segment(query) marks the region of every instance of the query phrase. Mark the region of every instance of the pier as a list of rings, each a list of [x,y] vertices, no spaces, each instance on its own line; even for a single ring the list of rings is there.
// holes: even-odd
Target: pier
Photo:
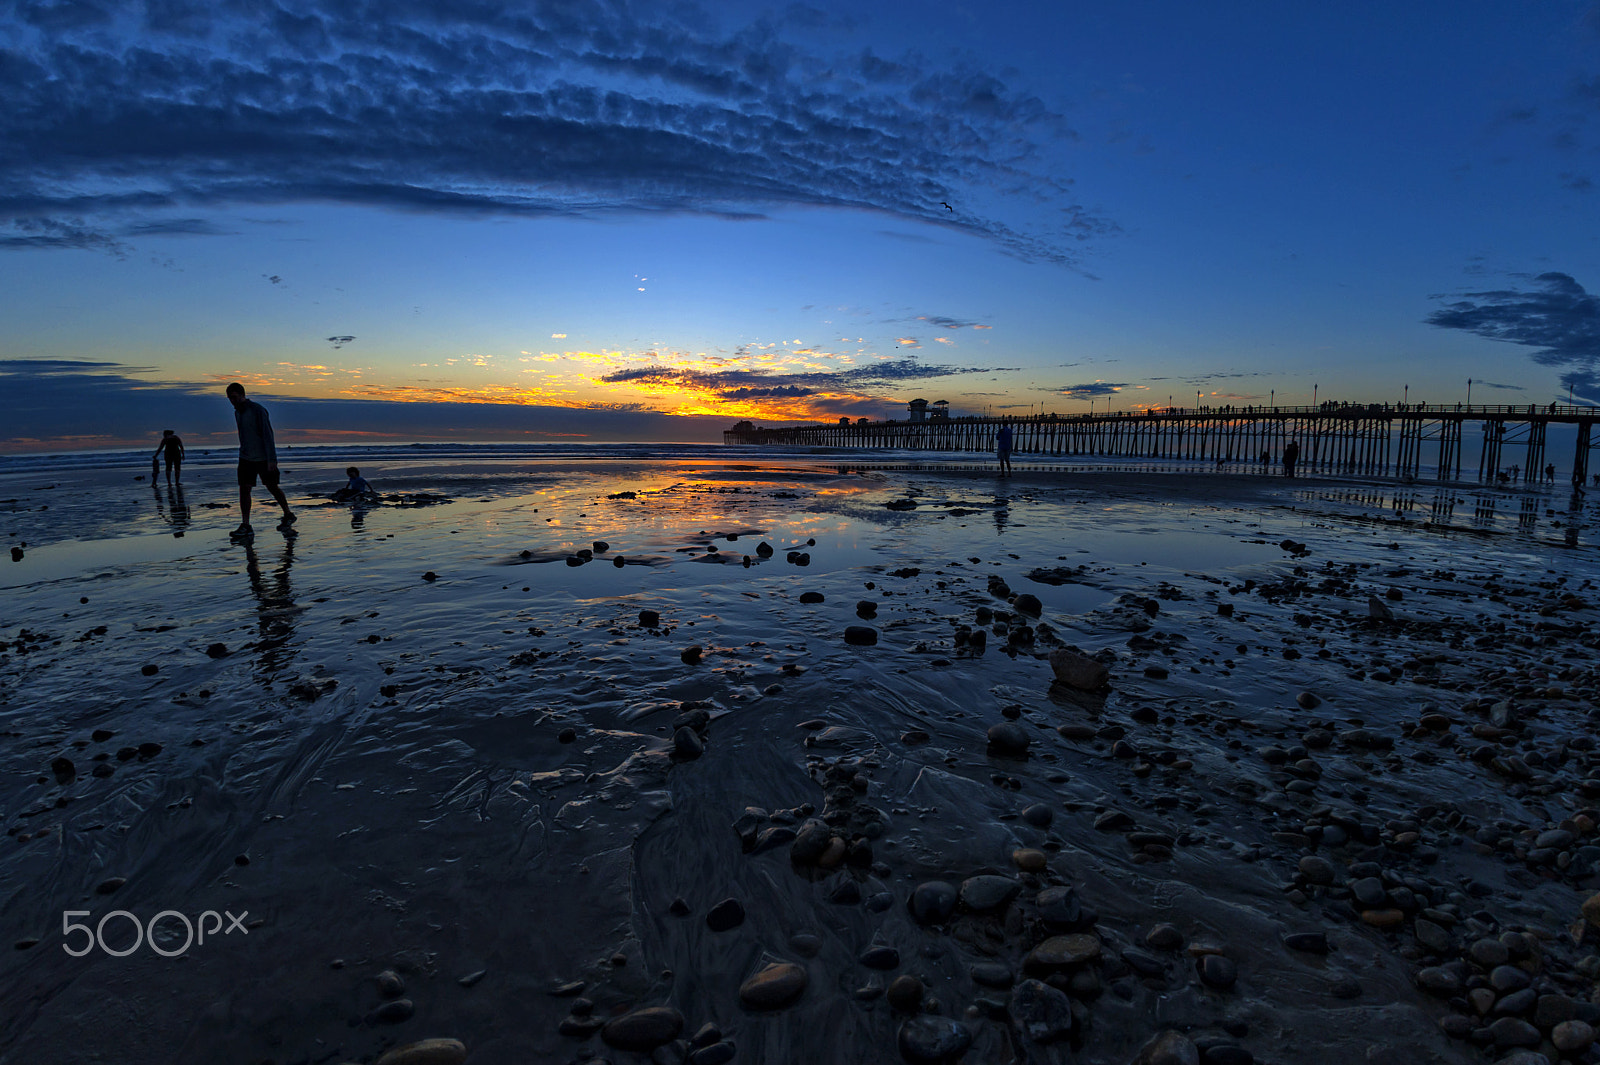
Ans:
[[[1134,459],[1182,459],[1229,463],[1279,462],[1289,441],[1300,443],[1298,470],[1333,474],[1416,477],[1430,467],[1439,481],[1460,481],[1463,473],[1464,439],[1481,438],[1475,475],[1479,481],[1492,482],[1510,465],[1518,466],[1518,480],[1540,481],[1547,463],[1546,440],[1552,423],[1576,426],[1575,450],[1566,472],[1575,486],[1587,482],[1599,408],[1575,405],[1466,405],[1326,403],[1314,406],[1230,406],[1186,408],[1169,407],[1075,415],[1045,414],[1016,417],[950,417],[914,400],[907,420],[858,420],[761,429],[745,421],[724,432],[724,443],[791,447],[994,453],[1000,427],[1011,427],[1013,455],[1100,456]]]

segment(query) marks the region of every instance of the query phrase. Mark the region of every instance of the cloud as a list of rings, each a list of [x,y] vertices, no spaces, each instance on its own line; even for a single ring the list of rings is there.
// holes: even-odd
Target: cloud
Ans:
[[[1455,298],[1435,296],[1450,301],[1424,319],[1428,324],[1534,349],[1530,357],[1540,365],[1565,369],[1560,378],[1563,385],[1591,396],[1600,364],[1600,297],[1590,294],[1571,275],[1548,271],[1531,279],[1532,287],[1467,293]]]
[[[975,328],[988,328],[975,321],[959,319],[941,315],[929,316],[924,315],[916,317],[916,321],[925,321],[937,327],[949,330],[953,330],[970,327]]]
[[[286,7],[254,0],[170,0],[127,8],[85,0],[74,4],[24,3],[0,10],[0,248],[120,248],[115,234],[203,234],[205,208],[308,202],[363,205],[432,213],[586,216],[617,212],[686,213],[752,220],[784,206],[852,208],[972,234],[1024,259],[1073,265],[1084,242],[1115,232],[1115,226],[1070,199],[1070,183],[1050,153],[1073,135],[1064,117],[1034,94],[975,62],[818,53],[785,34],[806,19],[761,20],[727,32],[694,7],[599,0],[515,6],[423,0],[397,6],[362,0],[309,0]],[[1051,203],[1049,228],[1019,229],[1002,220],[1007,203]],[[940,200],[992,205],[951,216]]]
[[[826,391],[843,391],[876,385],[890,385],[902,382],[929,380],[976,373],[991,373],[1003,368],[964,367],[923,363],[913,359],[902,359],[847,369],[801,373],[787,373],[763,370],[737,369],[707,371],[690,368],[652,366],[624,369],[603,375],[599,380],[612,384],[656,385],[692,389],[726,398],[746,398],[736,393],[743,392],[747,395],[809,395]]]
[[[325,338],[336,349],[341,348],[347,344],[357,339],[355,336],[347,335],[338,335]]]
[[[1057,387],[1038,389],[1057,394],[1087,398],[1114,394],[1125,388],[1129,387],[1129,383],[1092,382],[1083,384],[1065,385]]]
[[[1525,391],[1525,386],[1498,383],[1476,380],[1474,384],[1480,387],[1492,389]]]

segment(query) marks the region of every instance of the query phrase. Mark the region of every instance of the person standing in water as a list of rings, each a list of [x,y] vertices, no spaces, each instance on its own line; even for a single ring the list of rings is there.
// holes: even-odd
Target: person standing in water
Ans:
[[[290,508],[285,495],[279,486],[280,475],[276,455],[274,438],[266,408],[248,399],[242,384],[235,382],[227,385],[226,394],[234,408],[239,438],[239,455],[237,473],[242,522],[233,534],[248,537],[253,531],[249,520],[252,506],[251,491],[258,477],[281,508],[284,515],[277,528],[287,531],[297,518]]]
[[[1284,448],[1282,459],[1285,476],[1292,479],[1295,475],[1295,470],[1300,452],[1300,448],[1297,440],[1291,440]]]
[[[158,459],[165,457],[166,475],[169,482],[175,479],[181,482],[181,466],[184,456],[184,447],[182,441],[172,429],[163,430],[163,436],[153,457],[153,475],[156,469]]]
[[[1002,424],[997,435],[997,452],[1001,476],[1007,476],[1011,474],[1011,463],[1010,456],[1012,448],[1013,437],[1012,430],[1009,424]]]

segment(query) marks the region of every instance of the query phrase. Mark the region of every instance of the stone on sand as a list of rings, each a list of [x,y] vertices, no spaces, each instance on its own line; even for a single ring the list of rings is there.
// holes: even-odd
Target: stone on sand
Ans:
[[[805,991],[808,981],[806,970],[800,966],[792,963],[774,963],[768,965],[744,982],[739,991],[741,1001],[747,1008],[755,1010],[772,1010],[781,1008],[795,1001]]]
[[[607,1044],[622,1050],[647,1053],[677,1038],[684,1026],[684,1017],[672,1007],[657,1006],[638,1009],[607,1022],[601,1030],[601,1037]]]
[[[1146,1043],[1134,1060],[1134,1065],[1200,1065],[1200,1055],[1196,1045],[1186,1036],[1176,1031],[1167,1031],[1159,1034]]]
[[[431,1038],[393,1048],[379,1057],[377,1065],[462,1065],[466,1058],[466,1047],[460,1040],[447,1038]]]
[[[902,1056],[915,1065],[942,1065],[956,1060],[972,1045],[972,1033],[964,1024],[944,1017],[929,1015],[923,1015],[906,1020],[899,1029],[897,1040]]]
[[[1059,648],[1051,653],[1049,661],[1057,680],[1070,687],[1085,691],[1095,691],[1106,683],[1109,675],[1105,666],[1097,660],[1065,648]]]

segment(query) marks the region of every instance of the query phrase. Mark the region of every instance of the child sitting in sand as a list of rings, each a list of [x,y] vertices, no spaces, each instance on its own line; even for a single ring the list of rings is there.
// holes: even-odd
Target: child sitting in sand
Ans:
[[[358,468],[353,466],[346,469],[348,480],[347,485],[333,494],[332,498],[338,502],[355,501],[372,502],[378,500],[378,495],[367,480],[361,476]]]

